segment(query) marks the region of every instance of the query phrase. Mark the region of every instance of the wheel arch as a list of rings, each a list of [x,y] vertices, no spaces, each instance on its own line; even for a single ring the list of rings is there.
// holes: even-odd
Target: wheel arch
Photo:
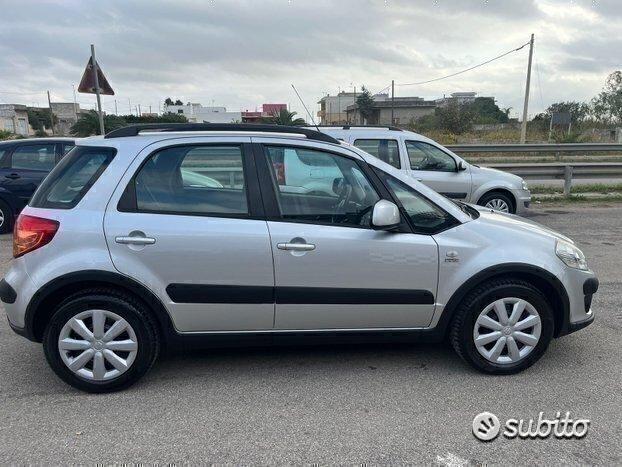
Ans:
[[[70,295],[85,289],[96,287],[108,287],[127,294],[144,304],[153,314],[162,338],[165,343],[176,334],[172,321],[165,307],[155,294],[143,285],[131,278],[114,272],[93,270],[65,274],[49,282],[39,289],[28,305],[25,315],[25,333],[27,338],[36,342],[42,341],[44,331],[57,305]]]
[[[569,324],[570,303],[568,295],[561,281],[553,274],[537,266],[520,263],[508,263],[503,265],[493,266],[483,270],[471,277],[456,290],[447,303],[437,325],[439,333],[446,336],[455,312],[462,301],[469,293],[484,282],[492,279],[507,278],[524,280],[540,290],[545,296],[553,311],[555,324],[554,331],[554,337],[563,335]]]

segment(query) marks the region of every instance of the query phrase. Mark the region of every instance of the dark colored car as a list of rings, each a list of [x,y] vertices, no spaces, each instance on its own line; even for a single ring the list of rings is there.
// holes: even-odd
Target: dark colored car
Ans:
[[[39,138],[37,139],[25,139],[0,142],[0,233],[6,233],[11,230],[15,218],[27,203],[40,183],[56,164],[74,145],[75,140],[70,138]]]

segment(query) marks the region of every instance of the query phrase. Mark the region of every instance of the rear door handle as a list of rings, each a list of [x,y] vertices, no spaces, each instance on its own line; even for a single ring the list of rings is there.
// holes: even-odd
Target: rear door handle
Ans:
[[[310,251],[315,250],[316,246],[314,244],[304,243],[278,243],[277,248],[281,250],[298,251]]]
[[[118,236],[115,238],[115,242],[120,244],[143,245],[151,245],[156,243],[156,239],[148,237],[126,236]]]
[[[21,178],[22,177],[18,174],[16,173],[12,173],[4,176],[8,179],[13,179],[13,180]]]

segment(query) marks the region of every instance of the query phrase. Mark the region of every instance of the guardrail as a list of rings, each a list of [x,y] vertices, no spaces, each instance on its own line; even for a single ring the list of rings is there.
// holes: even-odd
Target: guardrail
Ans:
[[[535,143],[531,144],[462,144],[446,145],[447,148],[459,154],[462,153],[507,153],[512,152],[517,153],[521,152],[525,153],[530,152],[551,152],[555,153],[570,152],[622,152],[622,144],[618,143],[566,143],[560,144]]]
[[[485,165],[518,175],[526,179],[536,179],[545,180],[564,179],[564,195],[569,197],[573,178],[622,178],[622,163],[525,163],[513,164],[498,163]],[[622,153],[622,143],[565,143],[561,144],[533,143],[531,144],[463,144],[447,145],[446,147],[457,153],[540,153],[544,152],[556,153],[558,160],[561,153],[617,152]]]

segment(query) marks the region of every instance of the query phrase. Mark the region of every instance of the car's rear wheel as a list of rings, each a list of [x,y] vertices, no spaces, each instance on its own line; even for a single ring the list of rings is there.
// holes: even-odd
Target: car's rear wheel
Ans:
[[[467,295],[454,317],[450,331],[450,336],[453,347],[462,358],[478,370],[488,373],[499,374],[510,374],[520,372],[533,364],[543,355],[552,337],[554,326],[553,313],[549,304],[540,291],[527,282],[510,279],[503,279],[484,284]]]
[[[12,227],[12,222],[13,216],[12,212],[10,208],[4,201],[0,200],[0,234],[2,234],[10,232]]]
[[[478,204],[486,207],[500,212],[511,213],[515,213],[516,211],[514,204],[510,196],[504,193],[498,192],[492,192],[484,195],[478,202]]]
[[[159,353],[160,343],[156,327],[149,313],[142,304],[129,297],[107,289],[93,289],[68,298],[58,307],[46,329],[43,341],[45,353],[49,363],[58,376],[69,384],[79,389],[91,392],[108,392],[123,389],[135,383],[151,368]]]

